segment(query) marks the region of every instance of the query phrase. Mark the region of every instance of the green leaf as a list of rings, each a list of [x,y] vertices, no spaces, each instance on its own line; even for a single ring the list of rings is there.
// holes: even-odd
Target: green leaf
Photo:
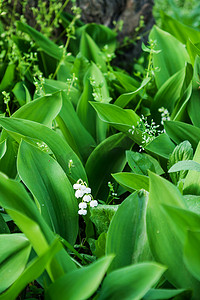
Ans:
[[[12,91],[20,105],[21,106],[22,106],[26,103],[32,102],[30,101],[32,100],[29,92],[29,91],[23,81],[19,82],[17,82],[13,89],[12,90]]]
[[[190,142],[194,150],[196,148],[200,138],[200,128],[194,126],[183,122],[175,121],[166,121],[164,125],[167,134],[175,143],[179,144],[184,141],[187,140]]]
[[[174,151],[172,153],[169,158],[168,165],[169,169],[170,168],[174,165],[180,161],[182,161],[191,160],[193,157],[193,150],[191,145],[188,141],[184,141],[175,147]],[[171,179],[174,184],[177,184],[179,180],[186,178],[187,172],[180,172],[175,174],[170,174]],[[171,168],[168,172],[170,173]]]
[[[199,284],[195,279],[188,271],[183,261],[184,227],[182,230],[182,224],[176,216],[178,211],[183,211],[182,216],[185,216],[186,209],[185,201],[177,188],[170,182],[150,172],[150,185],[149,200],[147,208],[147,231],[150,247],[155,260],[166,265],[168,269],[165,275],[169,282],[176,286],[178,288],[183,288],[187,287],[193,289],[195,294],[198,295],[199,291]],[[171,208],[172,207],[174,212],[172,218],[172,210],[166,214],[166,209],[163,209],[164,205]],[[195,215],[196,219],[199,216]]]
[[[126,163],[125,155],[125,151],[130,148],[133,142],[129,139],[123,134],[119,133],[111,136],[106,139],[96,147],[94,151],[91,154],[88,159],[85,167],[92,192],[93,196],[104,200],[108,193],[107,183],[113,178],[109,175],[113,172],[117,172],[122,171]]]
[[[198,42],[200,38],[200,32],[197,30],[182,23],[166,14],[162,12],[162,28],[170,33],[180,41],[185,44],[187,43],[188,38],[194,43]]]
[[[135,152],[131,151],[126,151],[126,155],[127,161],[133,173],[143,175],[148,175],[148,170],[155,172],[160,175],[164,173],[157,160],[152,157],[151,156],[144,153]]]
[[[11,217],[16,223],[21,230],[27,237],[32,245],[35,251],[39,256],[43,254],[49,248],[49,244],[54,240],[55,236],[46,223],[42,217],[32,199],[31,199],[21,183],[8,179],[4,174],[0,173],[0,205],[8,212]],[[64,269],[66,271],[73,270],[75,266],[68,254],[64,250],[58,254],[56,260],[52,263],[52,267],[48,267],[49,274],[52,279],[64,273]]]
[[[56,92],[56,93],[39,98],[38,99],[26,104],[16,111],[11,117],[23,119],[29,119],[27,120],[38,122],[50,127],[52,126],[52,122],[58,114],[60,112],[62,105],[62,99],[61,94],[60,92]]]
[[[165,272],[166,268],[156,263],[152,262],[142,263],[119,269],[112,272],[106,277],[103,283],[100,295],[98,299],[101,300],[128,299],[140,300],[148,291],[152,286],[156,284],[156,283],[164,272]]]
[[[16,68],[15,64],[12,64],[12,63],[8,65],[5,72],[2,81],[1,79],[0,88],[0,92],[8,89],[13,83],[15,76],[15,68]]]
[[[0,276],[1,278],[0,293],[7,289],[20,275],[23,271],[24,270],[28,260],[30,254],[31,248],[31,246],[29,242],[26,237],[21,234],[1,234],[0,237],[0,250],[1,248],[0,257]]]
[[[140,144],[142,143],[142,134],[140,130],[135,130],[134,134],[129,133],[129,129],[131,129],[133,125],[134,126],[136,127],[137,126],[139,121],[140,121],[140,117],[132,110],[128,109],[123,109],[117,106],[112,104],[98,103],[91,102],[91,104],[97,112],[100,119],[105,122],[110,124],[118,130],[123,132],[125,133],[136,142]]]
[[[136,91],[139,87],[139,82],[132,77],[127,74],[126,74],[122,72],[115,72],[117,71],[113,72],[113,73],[116,77],[119,82],[123,87],[125,90],[125,92],[131,92],[135,91],[136,93]]]
[[[196,149],[193,159],[189,164],[191,168],[187,175],[185,179],[184,188],[184,194],[187,194],[200,195],[200,183],[199,185],[200,176],[199,172],[200,162],[199,155],[200,157],[200,143],[199,143]]]
[[[116,36],[118,35],[113,30],[106,26],[99,24],[91,23],[84,25],[85,32],[90,35],[91,38],[93,39],[100,49],[102,49],[107,53],[113,53],[115,50],[117,43]]]
[[[138,190],[143,189],[147,191],[149,190],[149,178],[146,176],[132,173],[124,172],[119,172],[121,173],[112,174],[113,178],[121,185],[126,188],[129,192],[133,192],[134,190]]]
[[[7,148],[7,144],[5,139],[4,141],[0,142],[0,159],[3,159],[1,158],[5,155]]]
[[[49,226],[53,231],[61,236],[73,245],[76,240],[78,232],[78,207],[72,186],[63,170],[57,162],[47,154],[28,143],[22,141],[19,148],[17,163],[18,172],[21,179],[32,193],[39,203],[41,214]]]
[[[155,72],[155,79],[157,87],[160,88],[169,78],[180,70],[185,67],[185,62],[190,62],[189,56],[183,44],[181,43],[175,38],[167,32],[160,29],[156,26],[154,26],[150,34],[149,38],[154,41],[156,41],[156,45],[154,50],[161,50],[161,53],[153,53],[153,66],[157,68],[161,71]]]
[[[63,49],[59,48],[60,47],[46,37],[41,33],[30,26],[20,21],[18,21],[17,24],[17,29],[30,35],[39,47],[46,53],[52,57],[60,61],[63,55]]]
[[[103,54],[93,39],[84,31],[83,32],[81,37],[80,48],[80,53],[90,61],[92,61],[101,68],[102,72],[106,72],[107,69],[105,61],[103,57]]]
[[[1,295],[0,296],[0,300],[15,300],[19,294],[28,284],[28,283],[32,282],[38,278],[44,271],[47,266],[58,251],[61,250],[61,244],[57,242],[59,241],[55,240],[46,252],[45,252],[39,257],[38,257],[30,262],[27,267],[24,271],[7,291]]]
[[[180,161],[172,166],[168,171],[169,173],[174,172],[180,171],[183,170],[191,170],[195,171],[200,172],[200,163],[194,162],[196,161],[188,160],[186,161]]]
[[[192,296],[192,291],[188,290],[180,289],[150,289],[144,297],[143,299],[146,300],[153,300],[170,299],[179,299],[190,300]],[[179,297],[176,297],[177,296]]]
[[[189,102],[187,107],[189,116],[192,122],[196,127],[200,127],[200,125],[199,114],[198,114],[200,107],[199,101],[200,93],[199,86],[198,81],[199,83],[200,65],[200,57],[196,57],[194,65],[194,69],[193,84],[192,94]]]
[[[116,255],[109,269],[110,272],[114,270],[128,265],[133,264],[146,260],[151,260],[151,254],[148,243],[146,231],[146,209],[148,197],[146,191],[141,191],[141,192],[132,194],[128,197],[122,203],[119,207],[112,220],[107,234],[106,250],[106,254],[114,253]]]
[[[0,215],[0,234],[3,234],[10,233],[9,226],[8,228],[7,224],[4,219],[1,213]]]
[[[148,144],[145,146],[145,150],[148,152],[155,154],[162,157],[166,159],[168,159],[173,150],[174,150],[175,146],[173,142],[172,142],[167,134],[163,133],[164,134],[161,134],[154,139]]]
[[[194,276],[200,281],[200,262],[199,258],[200,238],[200,231],[192,231],[188,230],[186,239],[185,243],[184,252],[184,260],[187,267]]]
[[[148,78],[145,78],[142,82],[139,88],[138,88],[132,92],[126,93],[123,94],[118,97],[115,102],[114,105],[116,105],[122,108],[124,108],[130,101],[134,102],[132,101],[136,96],[137,95],[138,95],[140,91],[142,91],[143,88],[147,86],[147,85],[150,81],[152,79]],[[135,99],[134,104],[136,104],[136,100]],[[116,72],[115,73],[116,75]]]
[[[82,123],[85,127],[99,143],[106,138],[107,125],[97,118],[96,114],[92,107],[90,106],[89,101],[100,101],[103,103],[108,103],[111,99],[109,95],[108,87],[104,76],[100,69],[93,63],[92,63],[84,77],[84,89],[77,106],[77,113]],[[93,87],[91,80],[93,81]]]
[[[58,162],[70,178],[73,178],[74,182],[81,178],[85,181],[87,181],[86,174],[81,162],[77,156],[61,136],[60,137],[57,133],[43,125],[32,121],[19,119],[15,118],[0,118],[0,123],[13,137],[19,141],[19,135],[23,137],[28,137],[34,139],[41,140],[47,144],[54,154]],[[73,160],[74,167],[69,170],[68,165],[69,160]]]
[[[84,299],[88,299],[96,290],[100,284],[114,256],[107,256],[98,260],[94,263],[89,266],[85,267],[69,273],[60,278],[47,289],[46,299],[56,299],[63,300],[68,299],[73,300]]]
[[[66,93],[62,92],[62,96],[63,102],[62,108],[56,120],[62,132],[69,144],[77,154],[77,156],[79,152],[84,161],[86,161],[86,160],[93,149],[96,145],[95,141],[90,134],[85,128],[80,121],[80,120],[77,115],[69,98]],[[74,150],[73,145],[70,145],[69,140],[72,138],[75,144],[75,148]]]

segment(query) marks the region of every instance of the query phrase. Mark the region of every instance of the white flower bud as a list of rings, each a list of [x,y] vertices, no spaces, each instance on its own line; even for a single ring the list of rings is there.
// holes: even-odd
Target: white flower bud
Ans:
[[[87,204],[83,202],[81,202],[80,204],[79,202],[79,207],[80,209],[84,209],[87,208]]]
[[[91,200],[91,196],[89,195],[84,195],[83,200],[83,201],[88,202],[92,201]]]
[[[79,216],[80,215],[86,215],[87,214],[87,210],[81,209],[78,211]]]
[[[98,201],[96,200],[92,200],[90,203],[91,208],[92,207],[96,207],[98,205]]]

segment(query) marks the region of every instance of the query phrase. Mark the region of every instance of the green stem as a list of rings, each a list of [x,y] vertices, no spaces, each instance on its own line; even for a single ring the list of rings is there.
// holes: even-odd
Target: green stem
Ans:
[[[52,27],[56,19],[59,18],[60,15],[64,9],[67,5],[69,1],[70,0],[66,0],[65,2],[55,17],[50,25],[50,27]]]

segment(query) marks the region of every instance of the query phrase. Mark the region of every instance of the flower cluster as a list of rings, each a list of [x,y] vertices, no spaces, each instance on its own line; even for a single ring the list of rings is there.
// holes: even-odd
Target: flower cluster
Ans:
[[[142,133],[142,145],[140,145],[140,149],[139,152],[141,152],[147,144],[153,141],[159,134],[163,133],[163,131],[157,129],[161,126],[156,124],[151,118],[150,124],[148,123],[147,118],[142,115],[139,121],[137,123],[137,127],[133,126],[127,131],[131,133],[131,134],[138,133],[136,130],[137,129],[141,131]]]
[[[157,110],[161,113],[161,123],[163,126],[164,122],[165,121],[170,120],[170,116],[169,112],[166,108],[162,107]]]
[[[82,182],[84,181],[81,179],[79,179],[73,186],[74,189],[76,190],[75,195],[76,198],[82,198],[82,202],[79,203],[79,209],[78,214],[81,215],[86,215],[87,213],[87,206],[89,203],[90,207],[95,207],[98,205],[98,201],[93,199],[92,195],[91,194],[91,188],[88,187],[86,182]]]

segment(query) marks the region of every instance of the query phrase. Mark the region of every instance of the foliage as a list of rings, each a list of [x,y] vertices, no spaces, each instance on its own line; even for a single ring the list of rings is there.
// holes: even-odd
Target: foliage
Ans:
[[[199,261],[200,231],[200,130],[199,114],[200,48],[198,26],[188,27],[195,23],[180,22],[182,10],[172,16],[161,13],[162,28],[155,25],[150,32],[148,45],[142,45],[144,64],[138,59],[138,73],[129,74],[115,66],[113,62],[117,46],[116,31],[98,24],[83,24],[80,20],[80,9],[73,5],[72,16],[63,12],[66,1],[61,8],[54,0],[48,8],[39,0],[35,28],[27,25],[23,18],[17,21],[14,11],[10,26],[5,22],[1,22],[0,87],[0,243],[0,299],[92,299],[199,299],[200,289],[200,266]],[[65,36],[64,44],[61,38],[56,41],[52,38],[53,25],[60,26]],[[0,9],[4,19],[7,12],[5,3]],[[44,25],[51,28],[45,30]]]

